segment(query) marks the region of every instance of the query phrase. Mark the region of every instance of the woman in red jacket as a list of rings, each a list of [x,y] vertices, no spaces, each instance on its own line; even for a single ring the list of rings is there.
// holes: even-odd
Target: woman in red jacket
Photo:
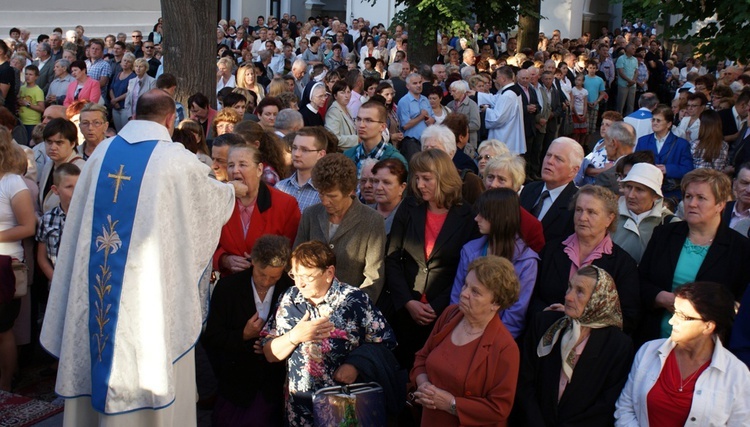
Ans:
[[[238,198],[234,211],[227,224],[222,228],[219,246],[214,255],[213,267],[224,275],[232,274],[250,268],[249,255],[256,240],[267,233],[288,237],[290,246],[295,239],[301,215],[296,201],[293,197],[267,186],[261,179],[264,166],[260,158],[260,153],[257,148],[247,145],[230,147],[227,166],[228,179],[240,182],[249,188],[246,195]]]
[[[418,388],[414,395],[423,408],[421,426],[505,426],[513,404],[516,389],[520,359],[519,350],[513,338],[498,316],[498,312],[509,307],[518,299],[519,283],[512,264],[507,259],[491,255],[476,259],[470,264],[458,305],[449,306],[438,319],[425,345],[416,355],[414,366],[411,372],[411,380],[417,384]]]

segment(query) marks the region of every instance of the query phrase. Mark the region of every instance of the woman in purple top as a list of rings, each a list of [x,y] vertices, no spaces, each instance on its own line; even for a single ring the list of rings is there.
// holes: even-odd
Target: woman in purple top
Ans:
[[[514,338],[520,337],[524,331],[526,319],[526,313],[536,280],[539,260],[538,254],[528,247],[520,236],[520,208],[518,194],[511,189],[499,188],[486,191],[479,198],[476,204],[478,213],[475,220],[483,237],[470,241],[463,246],[458,269],[451,293],[451,304],[458,303],[469,265],[474,259],[488,255],[502,256],[511,261],[520,283],[519,299],[511,306],[499,312],[501,319]]]

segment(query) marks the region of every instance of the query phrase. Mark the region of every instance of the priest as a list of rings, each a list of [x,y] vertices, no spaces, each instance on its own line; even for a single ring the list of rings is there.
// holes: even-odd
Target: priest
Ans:
[[[193,347],[198,338],[207,310],[208,281],[211,257],[217,246],[221,229],[231,215],[235,201],[235,187],[209,178],[210,169],[181,145],[170,143],[175,117],[175,101],[165,92],[156,88],[139,98],[136,108],[136,119],[129,122],[116,137],[103,141],[92,154],[82,172],[68,213],[40,340],[44,348],[60,359],[55,391],[65,399],[64,426],[188,426],[196,424],[196,389]]]

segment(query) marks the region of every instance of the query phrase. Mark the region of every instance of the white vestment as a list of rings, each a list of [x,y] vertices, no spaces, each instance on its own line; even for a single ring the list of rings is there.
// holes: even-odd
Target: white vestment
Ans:
[[[181,383],[175,377],[185,364],[180,357],[193,358],[192,349],[199,336],[207,310],[208,275],[211,257],[218,244],[221,229],[231,216],[235,202],[233,187],[208,178],[210,169],[180,144],[173,144],[166,128],[154,122],[133,120],[124,127],[117,137],[103,141],[87,162],[78,181],[66,222],[40,340],[46,350],[60,358],[55,392],[66,398],[90,398],[89,410],[100,412],[98,424],[109,424],[106,420],[158,412],[164,407],[179,411],[173,403],[186,393],[175,389]],[[70,422],[66,416],[67,424],[88,425],[80,420]],[[144,156],[141,147],[152,147]],[[152,425],[170,425],[169,421]]]
[[[512,84],[504,86],[496,95],[484,93],[477,93],[479,105],[490,105],[486,110],[485,121],[486,128],[488,129],[488,139],[496,139],[504,143],[513,154],[520,155],[526,153],[526,145],[523,118],[523,106],[521,98],[514,92],[508,89]]]

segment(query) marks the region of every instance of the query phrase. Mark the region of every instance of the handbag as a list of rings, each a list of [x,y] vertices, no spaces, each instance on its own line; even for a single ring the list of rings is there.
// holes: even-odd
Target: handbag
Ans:
[[[28,292],[28,268],[25,263],[14,258],[12,261],[12,267],[15,278],[15,289],[14,298],[20,298],[26,296]]]
[[[313,402],[314,424],[317,427],[339,426],[344,427],[350,426],[369,427],[382,427],[386,425],[387,419],[384,391],[380,385],[374,382],[370,382],[322,388],[313,393],[312,398]]]

